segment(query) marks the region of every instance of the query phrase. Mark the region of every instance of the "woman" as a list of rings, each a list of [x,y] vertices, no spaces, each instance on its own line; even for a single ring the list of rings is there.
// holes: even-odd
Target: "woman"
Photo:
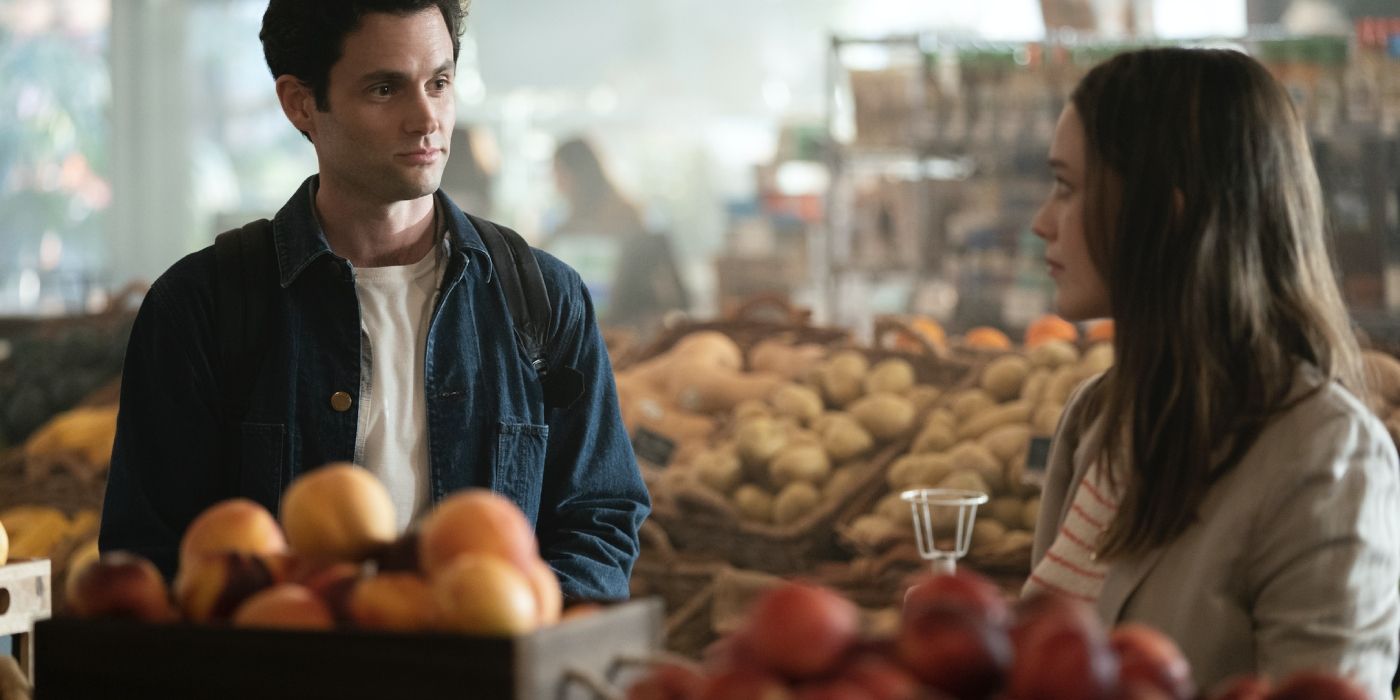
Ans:
[[[1375,697],[1386,697],[1396,665],[1400,612],[1400,492],[1397,455],[1381,423],[1366,410],[1359,352],[1332,271],[1325,239],[1323,205],[1305,134],[1285,91],[1258,63],[1241,53],[1221,50],[1154,49],[1123,54],[1093,69],[1077,87],[1056,128],[1049,158],[1055,186],[1031,226],[1044,239],[1060,315],[1073,320],[1110,317],[1116,322],[1115,367],[1079,388],[1065,411],[1052,448],[1027,591],[1056,590],[1091,601],[1108,623],[1140,620],[1177,639],[1203,689],[1242,672],[1281,677],[1303,668],[1351,675]]]

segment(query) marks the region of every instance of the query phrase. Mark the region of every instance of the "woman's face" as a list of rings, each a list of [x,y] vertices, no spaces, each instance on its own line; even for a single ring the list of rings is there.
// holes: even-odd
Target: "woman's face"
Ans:
[[[1049,162],[1054,182],[1051,192],[1032,221],[1032,231],[1046,242],[1046,262],[1057,287],[1056,304],[1058,314],[1068,320],[1077,321],[1111,316],[1111,306],[1106,282],[1090,258],[1084,230],[1085,186],[1085,141],[1082,121],[1071,104],[1065,108],[1058,121],[1050,151]]]

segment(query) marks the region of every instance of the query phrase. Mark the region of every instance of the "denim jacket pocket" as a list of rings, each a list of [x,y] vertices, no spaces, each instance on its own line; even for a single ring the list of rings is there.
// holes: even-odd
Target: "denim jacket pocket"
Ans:
[[[539,509],[548,439],[548,426],[500,422],[493,469],[492,489],[516,503],[532,523],[536,521]]]
[[[239,494],[261,503],[274,513],[278,512],[283,485],[282,480],[284,468],[285,426],[281,424],[245,423],[241,424]]]

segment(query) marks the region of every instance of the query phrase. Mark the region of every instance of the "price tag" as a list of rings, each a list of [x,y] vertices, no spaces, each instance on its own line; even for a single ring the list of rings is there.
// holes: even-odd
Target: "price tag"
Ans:
[[[639,458],[661,468],[668,466],[676,447],[673,441],[663,436],[643,428],[639,428],[633,436],[632,441],[634,452]]]
[[[1045,437],[1033,437],[1030,441],[1027,453],[1023,481],[1035,484],[1043,484],[1048,464],[1051,442],[1051,438]]]

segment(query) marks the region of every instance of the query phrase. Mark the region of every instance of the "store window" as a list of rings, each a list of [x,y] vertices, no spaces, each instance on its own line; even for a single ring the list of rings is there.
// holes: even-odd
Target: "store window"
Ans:
[[[107,51],[110,21],[110,0],[0,0],[0,117],[0,243],[0,315],[76,312],[99,302],[105,282],[98,253],[104,215],[113,198],[107,174],[107,115],[111,94]]]

